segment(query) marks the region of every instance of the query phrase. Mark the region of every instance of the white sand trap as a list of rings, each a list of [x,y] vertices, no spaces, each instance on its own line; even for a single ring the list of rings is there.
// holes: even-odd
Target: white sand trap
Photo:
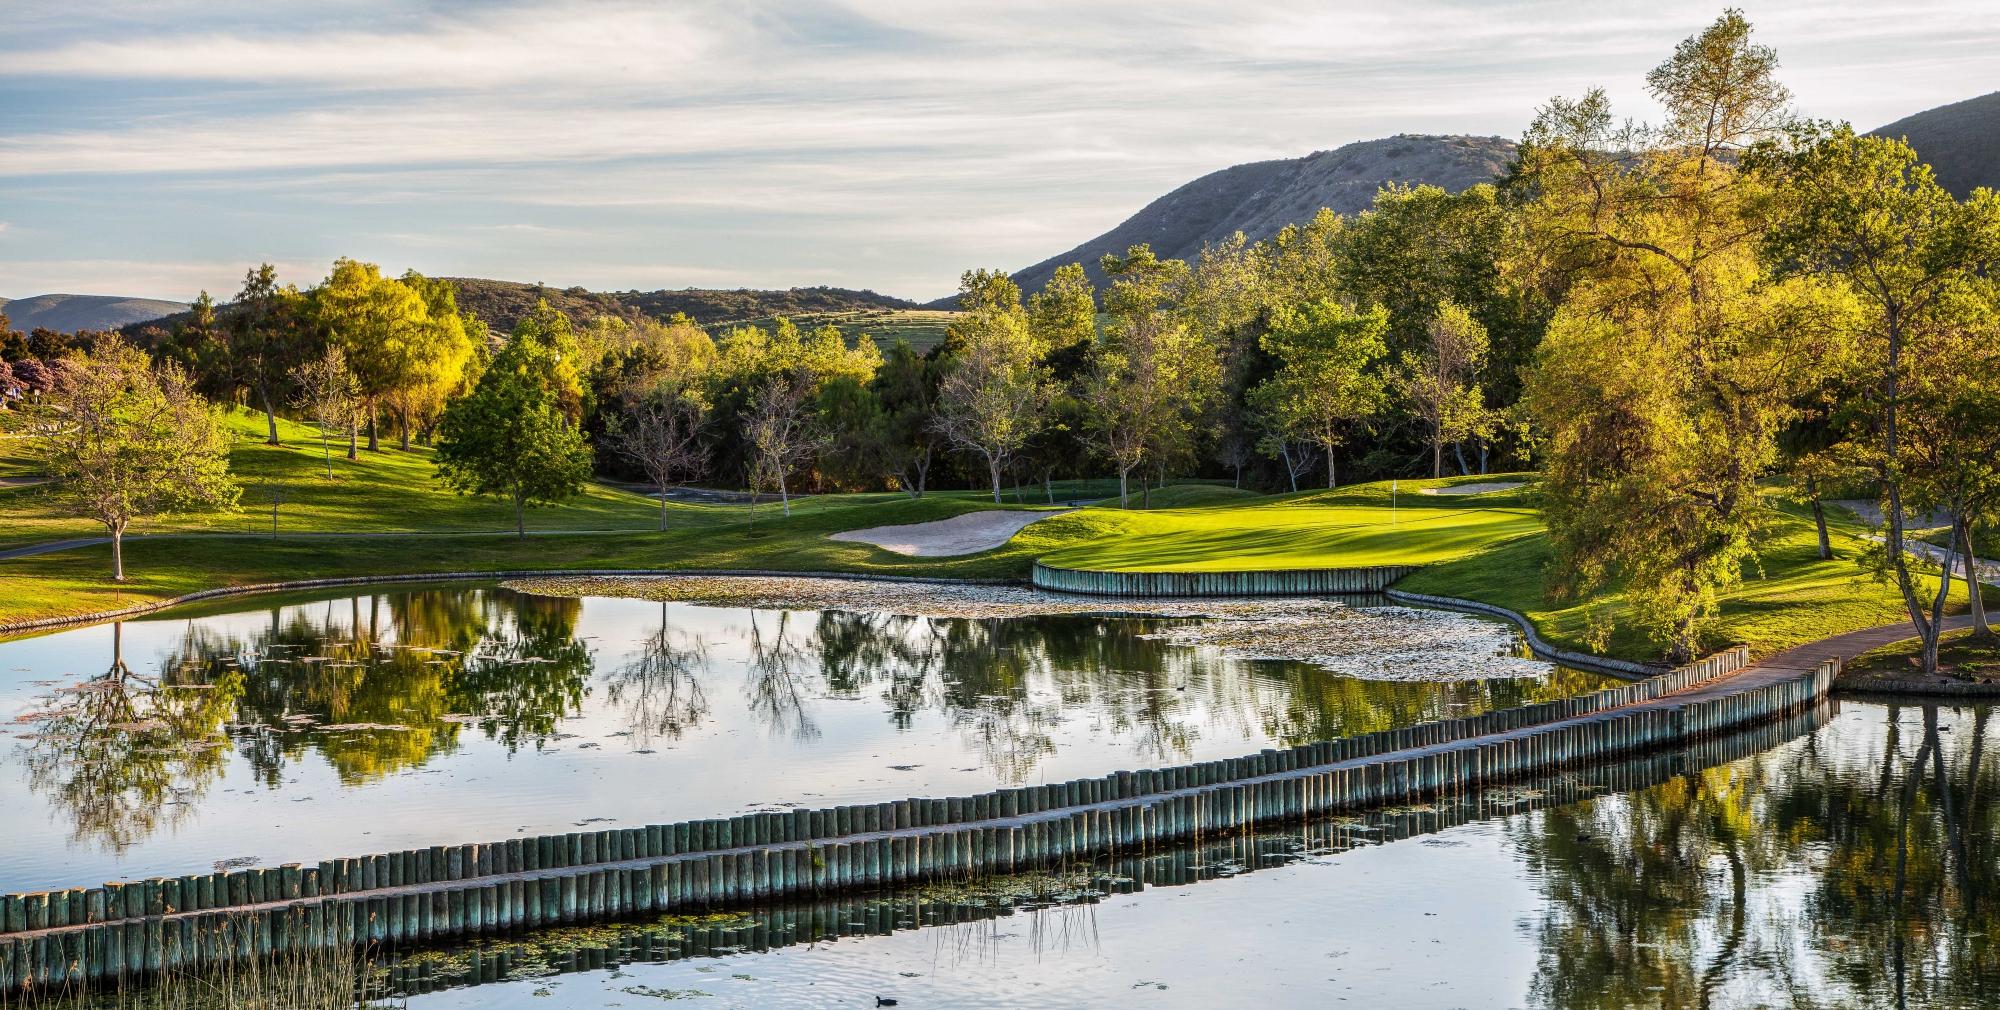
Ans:
[[[1032,523],[1062,513],[1058,511],[1012,511],[991,510],[964,514],[947,519],[913,524],[884,526],[834,533],[830,538],[838,541],[868,543],[898,554],[921,557],[955,556],[990,550],[1005,544],[1019,530]]]
[[[1494,481],[1487,482],[1464,483],[1448,486],[1422,489],[1420,493],[1428,495],[1475,495],[1490,492],[1511,490],[1523,487],[1525,482]]]

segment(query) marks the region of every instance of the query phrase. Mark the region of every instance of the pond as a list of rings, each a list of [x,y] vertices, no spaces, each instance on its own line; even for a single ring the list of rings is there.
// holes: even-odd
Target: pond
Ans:
[[[1446,804],[1333,820],[1127,861],[1118,868],[1154,883],[1136,892],[1011,901],[1002,885],[981,894],[912,894],[757,912],[732,922],[658,927],[507,939],[429,956],[412,1010],[511,1007],[639,1007],[670,999],[698,1007],[872,1007],[880,996],[906,1007],[1122,1006],[1157,1007],[1633,1008],[1640,1007],[1989,1008],[2000,1004],[2000,765],[1992,710],[1846,702],[1807,721],[1760,732],[1714,761],[1655,759],[1649,769],[1589,768],[1483,800],[1476,815]],[[484,977],[490,982],[423,993],[424,988]]]
[[[574,830],[579,826],[631,826],[768,809],[960,794],[1145,766],[1224,757],[1596,690],[1609,679],[1519,659],[1511,628],[1443,612],[1294,603],[1218,619],[979,609],[980,616],[920,617],[860,609],[801,609],[531,595],[494,585],[377,588],[334,595],[239,600],[201,610],[0,643],[0,891],[24,890]],[[1259,629],[1313,627],[1308,661],[1250,658]]]

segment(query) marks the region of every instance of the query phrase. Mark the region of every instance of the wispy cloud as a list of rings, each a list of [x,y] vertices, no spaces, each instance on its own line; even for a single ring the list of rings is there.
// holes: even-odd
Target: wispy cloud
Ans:
[[[1607,84],[1625,112],[1646,116],[1643,71],[1717,13],[1713,0],[1579,6],[1556,0],[1414,0],[1389,8],[1263,0],[967,0],[852,0],[838,4],[558,2],[426,6],[359,0],[330,5],[169,0],[79,7],[25,0],[0,48],[0,167],[14,220],[46,241],[47,263],[130,265],[132,290],[200,274],[177,266],[271,257],[312,264],[342,253],[377,256],[433,272],[481,273],[620,287],[637,283],[854,284],[919,295],[945,292],[964,265],[1027,263],[1112,224],[1152,197],[1204,171],[1400,132],[1517,133],[1547,96]],[[1979,90],[2000,35],[1984,0],[1933,0],[1830,8],[1811,0],[1770,0],[1751,12],[1807,112],[1871,126]]]

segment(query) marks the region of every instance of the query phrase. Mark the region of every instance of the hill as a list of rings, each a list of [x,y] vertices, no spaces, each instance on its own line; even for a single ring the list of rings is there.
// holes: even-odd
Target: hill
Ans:
[[[187,310],[187,303],[153,299],[95,295],[45,294],[19,299],[0,299],[0,312],[7,314],[14,329],[27,332],[39,327],[70,334],[85,330],[109,330]]]
[[[709,327],[785,316],[798,321],[809,315],[859,313],[916,309],[917,303],[865,290],[819,287],[764,290],[669,289],[650,291],[593,292],[580,287],[557,288],[520,282],[445,277],[457,287],[459,305],[498,331],[507,331],[540,299],[582,324],[598,316],[665,319],[679,312]]]
[[[1296,158],[1242,164],[1202,176],[1149,203],[1118,226],[1067,251],[1019,271],[1014,276],[1025,292],[1040,289],[1057,267],[1072,262],[1083,262],[1093,281],[1103,283],[1097,264],[1103,254],[1123,251],[1132,244],[1147,243],[1161,257],[1194,258],[1206,243],[1223,239],[1240,230],[1253,242],[1269,237],[1288,224],[1306,221],[1324,207],[1347,215],[1368,208],[1377,190],[1387,183],[1433,184],[1455,191],[1489,180],[1504,170],[1514,151],[1514,143],[1499,137],[1402,135],[1349,145]],[[953,306],[953,297],[929,303],[938,308]]]
[[[1872,131],[1875,135],[1905,138],[1923,160],[1932,165],[1939,183],[1961,198],[1977,187],[2000,188],[2000,91],[1938,107],[1911,115]]]

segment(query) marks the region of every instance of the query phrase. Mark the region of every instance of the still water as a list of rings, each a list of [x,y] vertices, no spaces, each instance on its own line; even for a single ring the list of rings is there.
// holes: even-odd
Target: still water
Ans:
[[[1176,625],[1167,619],[1092,615],[933,619],[852,612],[763,610],[605,598],[555,598],[460,585],[230,603],[201,613],[90,627],[0,645],[0,892],[374,852],[405,847],[727,815],[794,804],[813,806],[971,792],[1143,766],[1215,758],[1537,701],[1604,687],[1604,677],[1558,668],[1527,677],[1418,682],[1341,677],[1309,663],[1237,659],[1217,648],[1149,638]],[[1491,627],[1455,616],[1411,631],[1413,636],[1455,627],[1493,636]],[[1422,649],[1419,638],[1380,646]]]
[[[757,912],[727,925],[670,924],[645,931],[503,940],[426,957],[423,985],[491,981],[414,995],[414,1010],[503,1007],[643,1007],[669,999],[700,1007],[874,1007],[879,996],[905,1007],[1434,1008],[1988,1008],[2000,1005],[2000,767],[1991,710],[1847,702],[1800,725],[1762,730],[1719,759],[1655,756],[1638,769],[1591,768],[1475,801],[1339,819],[1133,860],[1114,869],[1152,883],[1136,893],[1044,897],[1028,902],[917,894]]]

